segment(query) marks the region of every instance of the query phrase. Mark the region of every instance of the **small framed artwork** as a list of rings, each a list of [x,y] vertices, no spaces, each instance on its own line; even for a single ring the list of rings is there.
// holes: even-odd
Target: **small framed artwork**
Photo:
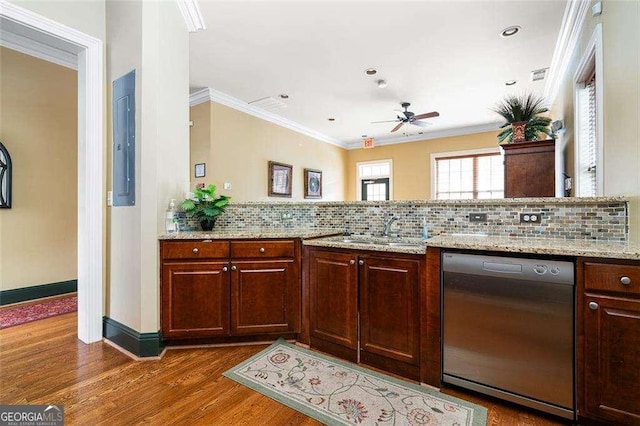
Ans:
[[[292,165],[269,161],[268,166],[268,196],[279,197],[291,197],[292,193]]]
[[[197,163],[199,164],[195,164],[195,177],[198,178],[205,177],[206,173],[206,164],[204,163]]]
[[[322,198],[322,173],[320,170],[308,169],[304,169],[304,198],[310,199],[317,198]]]

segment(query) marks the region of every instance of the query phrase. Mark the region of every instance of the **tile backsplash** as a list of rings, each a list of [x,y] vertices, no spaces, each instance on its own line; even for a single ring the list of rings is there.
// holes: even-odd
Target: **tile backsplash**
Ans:
[[[429,235],[460,233],[484,233],[497,236],[542,237],[582,240],[623,241],[628,238],[628,207],[626,199],[618,197],[596,198],[560,198],[481,200],[457,200],[435,201],[431,200],[367,202],[257,202],[230,204],[224,214],[217,219],[216,228],[277,227],[334,228],[360,235],[380,235],[386,220],[393,216],[398,218],[391,228],[390,234],[405,237],[421,237],[422,219],[426,219]],[[520,223],[520,212],[541,215],[541,223]],[[486,213],[486,221],[471,223],[468,216],[472,213]],[[190,220],[187,225],[196,226]]]

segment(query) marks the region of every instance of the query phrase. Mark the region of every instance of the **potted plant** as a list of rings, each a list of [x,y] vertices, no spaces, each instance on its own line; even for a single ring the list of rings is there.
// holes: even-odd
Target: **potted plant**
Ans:
[[[211,184],[204,188],[196,188],[193,192],[193,196],[185,200],[181,205],[182,209],[191,217],[197,218],[203,231],[211,231],[218,216],[222,214],[229,203],[230,197],[224,195],[216,196],[216,186]]]
[[[505,98],[497,105],[491,109],[507,121],[500,127],[505,129],[497,135],[498,143],[509,143],[540,140],[540,135],[550,136],[549,129],[551,118],[539,115],[548,112],[548,108],[544,106],[544,99],[533,94],[529,93],[521,96],[510,95]]]

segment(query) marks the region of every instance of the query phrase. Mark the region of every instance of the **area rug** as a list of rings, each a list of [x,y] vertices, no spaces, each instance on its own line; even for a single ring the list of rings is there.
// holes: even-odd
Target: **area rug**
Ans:
[[[269,347],[223,374],[229,378],[328,425],[430,425],[473,426],[486,424],[487,410],[483,407],[401,380],[377,373],[354,364],[298,347],[280,339]]]
[[[38,303],[4,309],[0,310],[0,329],[2,329],[50,317],[77,311],[77,296],[72,296],[53,299]]]

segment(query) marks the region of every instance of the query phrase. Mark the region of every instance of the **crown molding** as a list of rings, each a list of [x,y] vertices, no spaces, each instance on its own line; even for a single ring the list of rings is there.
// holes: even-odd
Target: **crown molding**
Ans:
[[[348,146],[341,141],[318,132],[275,114],[249,104],[241,100],[211,88],[205,88],[190,94],[190,106],[194,106],[206,102],[216,102],[256,117],[324,142],[344,148]]]
[[[544,97],[549,106],[554,103],[563,79],[574,55],[573,54],[579,40],[581,31],[590,6],[591,1],[579,0],[569,0],[566,5],[562,23],[549,70],[544,92]]]
[[[64,51],[43,43],[34,40],[24,36],[9,32],[5,30],[0,30],[0,46],[1,46],[59,65],[76,70],[78,70],[78,60],[76,54]]]
[[[442,138],[494,131],[498,130],[503,123],[501,122],[491,122],[477,125],[446,129],[430,132],[424,132],[423,134],[407,137],[398,137],[380,140],[376,139],[375,142],[375,146],[389,145],[413,142]],[[347,142],[346,148],[350,150],[363,148],[361,139]]]
[[[195,32],[206,29],[204,21],[199,7],[198,0],[176,0],[180,11],[185,21],[187,28],[189,32]]]

